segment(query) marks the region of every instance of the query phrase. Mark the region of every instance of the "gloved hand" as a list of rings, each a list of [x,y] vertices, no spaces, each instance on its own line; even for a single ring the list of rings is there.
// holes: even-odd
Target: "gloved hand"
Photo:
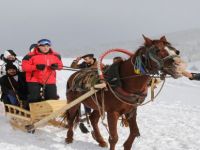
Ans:
[[[36,66],[37,70],[44,70],[45,69],[45,65],[43,64],[37,64]]]
[[[59,69],[58,68],[58,64],[56,62],[55,64],[51,64],[50,68],[53,70]]]
[[[190,73],[192,74],[192,78],[188,78],[191,80],[200,80],[200,74],[198,73]]]

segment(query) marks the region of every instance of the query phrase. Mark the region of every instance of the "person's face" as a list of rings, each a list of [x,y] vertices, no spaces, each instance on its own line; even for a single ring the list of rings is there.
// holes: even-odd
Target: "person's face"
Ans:
[[[41,52],[45,53],[49,52],[50,48],[50,46],[48,45],[39,45],[39,48]]]
[[[93,62],[93,58],[89,57],[85,57],[84,60],[87,64],[91,64]]]
[[[10,61],[15,60],[15,56],[11,55],[10,55],[5,59],[10,60],[12,60]]]
[[[9,69],[8,68],[7,73],[8,75],[12,76],[16,75],[17,71],[16,69],[11,69],[13,68]]]

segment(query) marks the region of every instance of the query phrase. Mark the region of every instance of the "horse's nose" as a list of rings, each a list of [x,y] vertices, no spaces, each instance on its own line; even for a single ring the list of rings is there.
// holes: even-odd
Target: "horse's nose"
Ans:
[[[176,54],[179,55],[180,53],[180,51],[178,50],[176,50]]]

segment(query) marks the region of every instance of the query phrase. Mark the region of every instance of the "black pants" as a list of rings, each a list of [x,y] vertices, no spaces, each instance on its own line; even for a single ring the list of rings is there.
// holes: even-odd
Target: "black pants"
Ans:
[[[38,83],[28,83],[28,101],[29,103],[38,102],[42,100],[42,99],[46,100],[55,99],[53,100],[58,99],[57,92],[57,88],[55,84],[47,84],[44,86]],[[41,90],[42,88],[42,92]],[[43,98],[42,96],[43,94]]]

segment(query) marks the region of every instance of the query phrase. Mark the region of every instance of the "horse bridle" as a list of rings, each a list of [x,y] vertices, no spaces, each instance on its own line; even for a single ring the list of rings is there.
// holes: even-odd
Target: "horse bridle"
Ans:
[[[166,61],[171,60],[177,57],[181,57],[180,56],[176,54],[172,55],[169,55],[163,58],[161,58],[156,55],[157,51],[159,51],[161,50],[154,45],[148,48],[146,48],[145,53],[143,53],[138,56],[135,57],[139,59],[140,59],[143,66],[146,71],[146,73],[150,73],[151,75],[151,72],[146,68],[152,68],[152,66],[150,62],[150,60],[156,63],[157,67],[157,71],[152,74],[157,74],[159,70],[160,71],[163,71],[165,69],[164,64]],[[133,58],[132,56],[131,61],[134,66],[136,65],[134,61],[133,63]],[[142,62],[143,59],[146,62]]]

